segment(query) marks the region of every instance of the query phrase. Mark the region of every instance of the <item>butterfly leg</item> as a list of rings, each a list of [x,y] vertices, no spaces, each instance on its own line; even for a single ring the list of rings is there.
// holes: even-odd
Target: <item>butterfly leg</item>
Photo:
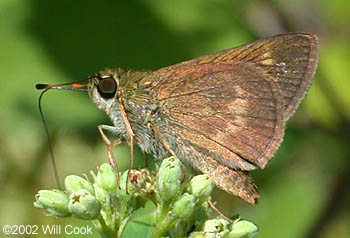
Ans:
[[[130,172],[133,166],[133,142],[134,134],[127,116],[122,102],[118,100],[118,104],[121,116],[123,120],[127,135],[128,135],[128,139],[130,152],[130,160],[128,174],[126,181],[126,188],[125,190],[127,195],[128,193],[128,184],[130,176]]]
[[[230,222],[231,222],[233,221],[226,216],[219,210],[215,206],[211,201],[209,198],[208,201],[207,199],[208,204],[212,210],[216,212],[217,214],[221,216],[225,219]]]
[[[148,123],[146,124],[147,126],[148,133],[151,138],[152,141],[154,139],[153,136],[151,125],[151,123]],[[148,168],[148,155],[145,151],[144,157],[145,163],[145,167]]]
[[[112,152],[112,148],[118,145],[123,141],[121,140],[123,139],[119,138],[111,142],[108,138],[104,133],[103,130],[106,130],[111,132],[117,134],[116,128],[112,126],[104,125],[100,125],[99,124],[98,129],[104,142],[107,146],[108,150],[108,160],[110,165],[115,169],[115,173],[117,177],[117,184],[120,189],[119,177],[119,173],[118,166],[115,160],[114,156]]]

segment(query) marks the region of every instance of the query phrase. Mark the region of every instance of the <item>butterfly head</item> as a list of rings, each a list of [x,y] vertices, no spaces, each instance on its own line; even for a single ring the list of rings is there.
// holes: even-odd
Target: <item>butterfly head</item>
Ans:
[[[110,107],[114,104],[118,96],[119,76],[117,72],[109,69],[104,70],[98,73],[94,76],[89,78],[89,81],[87,87],[89,96],[93,102],[97,105],[99,109],[105,110]]]

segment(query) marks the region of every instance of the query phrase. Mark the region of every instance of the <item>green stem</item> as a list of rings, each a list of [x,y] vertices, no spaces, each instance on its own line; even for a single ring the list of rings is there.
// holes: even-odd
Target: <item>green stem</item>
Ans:
[[[121,203],[118,220],[117,218],[116,221],[118,224],[118,230],[117,237],[120,238],[121,238],[126,227],[129,221],[132,216],[134,211],[133,206],[130,205],[127,200],[122,200]]]
[[[176,221],[174,217],[170,216],[169,212],[170,210],[170,202],[165,202],[161,204],[158,211],[159,211],[157,218],[157,223],[155,228],[153,232],[153,238],[158,238],[162,237],[163,234],[171,229],[172,225],[173,227]]]
[[[176,219],[168,214],[167,216],[160,220],[160,222],[158,222],[154,230],[153,234],[153,238],[161,238],[164,233],[168,231],[175,225],[176,221]]]
[[[100,233],[102,238],[114,238],[116,237],[116,233],[111,229],[107,226],[104,220],[100,215],[98,219],[98,220],[91,221],[97,229],[99,233]]]

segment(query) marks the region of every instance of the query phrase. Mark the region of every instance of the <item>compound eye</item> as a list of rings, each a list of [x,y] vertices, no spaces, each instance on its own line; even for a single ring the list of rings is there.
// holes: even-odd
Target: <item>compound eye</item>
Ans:
[[[117,84],[115,80],[113,78],[109,77],[110,78],[105,78],[101,79],[98,85],[97,86],[98,91],[103,98],[112,98],[114,97],[117,90]]]

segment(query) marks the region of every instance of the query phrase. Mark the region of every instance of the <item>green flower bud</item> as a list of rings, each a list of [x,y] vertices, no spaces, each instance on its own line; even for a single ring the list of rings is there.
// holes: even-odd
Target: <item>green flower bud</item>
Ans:
[[[111,206],[111,195],[104,189],[100,186],[98,184],[94,183],[93,185],[95,190],[95,195],[96,199],[100,202],[101,206],[100,214],[103,219],[108,227],[109,227],[113,230],[114,229],[115,221],[115,217],[113,213],[113,206]],[[97,227],[97,231],[98,229],[102,230],[101,229]]]
[[[38,208],[42,208],[46,210],[49,214],[58,217],[67,217],[71,215],[71,214],[68,209],[68,195],[61,191],[57,190],[40,190],[36,195],[35,197],[36,201],[34,202],[34,206]]]
[[[214,188],[214,184],[209,176],[205,174],[204,174],[193,177],[190,181],[186,186],[185,191],[195,196],[197,200],[196,204],[199,205],[208,199],[210,195]]]
[[[258,227],[254,224],[251,222],[244,220],[240,220],[238,219],[234,221],[230,228],[230,232],[228,236],[230,238],[252,238],[256,236],[258,229]]]
[[[97,218],[100,212],[100,208],[101,208],[100,204],[96,198],[87,190],[86,189],[82,189],[78,191],[73,193],[69,196],[70,201],[69,199],[68,207],[69,211],[78,218],[90,220],[95,219]]]
[[[85,179],[79,176],[75,175],[70,175],[65,178],[65,187],[69,194],[76,192],[81,189],[85,189],[89,191],[90,193],[94,193],[94,189],[91,183]]]
[[[117,178],[115,173],[115,169],[110,165],[107,163],[105,163],[100,166],[97,176],[93,179],[95,179],[95,183],[102,187],[103,188],[108,192],[112,192],[116,190],[117,186]]]
[[[203,230],[204,232],[218,234],[223,235],[229,232],[228,227],[227,227],[229,223],[227,220],[223,219],[210,219],[212,220],[208,220],[204,223]]]
[[[195,205],[195,198],[193,195],[185,193],[174,203],[173,208],[173,212],[178,218],[183,219],[187,218],[191,215],[192,215]]]
[[[98,201],[103,205],[101,206],[109,206],[110,204],[110,194],[104,189],[100,186],[98,184],[94,183],[93,185],[95,193],[95,196]]]
[[[179,195],[181,191],[181,181],[183,177],[182,168],[181,169],[182,164],[181,163],[177,158],[173,157],[169,157],[162,162],[157,175],[157,187],[159,198],[163,201],[169,201],[173,199]]]
[[[128,170],[121,175],[120,180],[120,189],[117,190],[118,194],[122,197],[129,197],[134,194],[137,190],[135,186],[130,182],[130,178],[128,181],[128,184],[126,184],[127,179],[128,175]],[[128,194],[126,194],[126,186],[128,186]]]

